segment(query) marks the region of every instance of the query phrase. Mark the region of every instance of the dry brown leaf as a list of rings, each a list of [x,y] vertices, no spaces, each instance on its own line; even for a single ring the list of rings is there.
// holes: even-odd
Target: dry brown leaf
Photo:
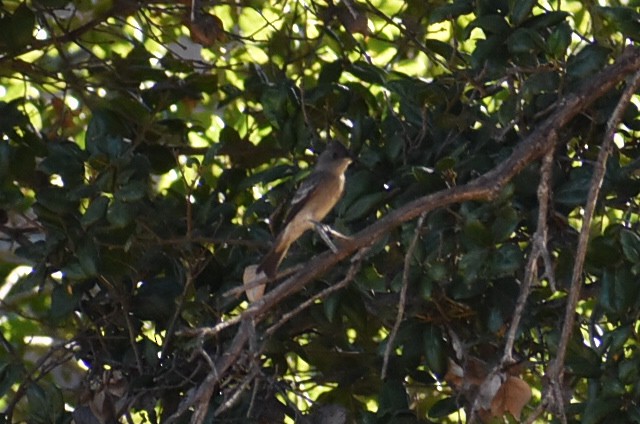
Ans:
[[[245,268],[243,275],[243,283],[245,286],[245,292],[249,301],[253,303],[261,299],[263,296],[266,286],[266,284],[262,284],[254,287],[250,287],[251,283],[257,280],[258,278],[265,277],[264,273],[256,274],[257,265],[250,265]]]
[[[532,397],[531,389],[525,381],[513,374],[515,370],[522,371],[521,367],[511,367],[505,372],[497,374],[489,372],[486,363],[476,358],[469,358],[463,367],[449,359],[449,366],[444,378],[453,388],[468,395],[475,394],[480,408],[479,415],[483,422],[490,422],[495,418],[501,417],[508,413],[519,420],[523,409]]]
[[[225,38],[224,27],[222,21],[215,15],[205,13],[195,14],[194,20],[189,22],[190,36],[193,41],[205,46],[211,46],[218,42],[222,42]]]
[[[517,377],[509,376],[496,393],[491,404],[490,410],[492,418],[502,416],[509,413],[519,420],[522,410],[531,398],[532,394],[531,389],[525,381]]]

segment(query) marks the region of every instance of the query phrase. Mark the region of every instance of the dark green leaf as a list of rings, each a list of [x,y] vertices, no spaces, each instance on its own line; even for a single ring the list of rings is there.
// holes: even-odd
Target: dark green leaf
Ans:
[[[5,18],[4,26],[5,36],[3,41],[9,49],[9,50],[16,51],[21,49],[31,43],[33,39],[33,34],[35,23],[35,15],[27,5],[26,3],[21,3],[10,18]]]
[[[137,208],[135,204],[127,203],[121,201],[116,199],[116,200],[112,202],[108,208],[107,213],[107,220],[116,228],[123,228],[130,224],[135,218],[137,214]]]
[[[469,14],[473,12],[473,4],[471,0],[454,0],[452,3],[444,4],[433,9],[430,14],[429,19],[429,23],[436,23],[456,18],[460,16]]]
[[[0,397],[5,397],[5,395],[10,388],[20,380],[23,375],[24,371],[21,365],[17,363],[9,362],[5,362],[0,359]]]
[[[64,403],[62,394],[58,388],[52,384],[41,382],[37,384],[30,384],[27,389],[28,410],[29,422],[35,424],[57,424],[64,413]]]
[[[116,191],[115,198],[123,202],[134,202],[140,200],[146,196],[148,187],[147,182],[138,180],[133,180]]]
[[[138,287],[136,295],[134,297],[134,307],[132,311],[138,318],[146,320],[155,320],[163,322],[169,319],[173,316],[176,306],[176,302],[182,291],[182,285],[172,277],[163,277],[161,278],[156,278],[145,281]]]
[[[425,46],[428,49],[443,57],[445,60],[449,60],[455,57],[457,53],[455,49],[449,44],[439,40],[435,39],[431,39],[427,38],[424,42]]]
[[[424,352],[426,364],[433,373],[440,377],[443,377],[447,370],[447,354],[443,336],[442,333],[438,327],[431,325],[429,325],[425,328],[423,337],[424,343]]]
[[[346,221],[350,222],[361,219],[369,214],[373,213],[374,210],[380,206],[387,197],[386,192],[377,192],[362,196],[351,205],[347,209],[344,216]]]
[[[484,249],[475,249],[463,254],[461,260],[460,258],[459,267],[460,271],[465,281],[469,282],[477,279],[482,268],[486,266],[486,261],[489,255],[488,251]]]
[[[79,293],[71,292],[71,288],[63,285],[56,285],[53,290],[51,298],[50,318],[56,321],[66,318],[72,313],[77,306],[80,299]]]
[[[403,384],[396,380],[391,379],[384,382],[379,397],[379,411],[383,412],[388,411],[393,413],[393,411],[404,410],[408,409],[407,396],[406,390]]]
[[[545,29],[559,24],[565,21],[570,14],[564,11],[553,11],[534,16],[523,24],[530,28],[537,30]]]
[[[620,241],[624,255],[629,261],[636,264],[640,262],[640,237],[636,232],[624,229],[620,233]]]
[[[469,37],[473,29],[477,28],[482,29],[488,39],[490,35],[498,35],[507,33],[510,29],[509,25],[506,21],[503,16],[495,14],[485,15],[477,18],[470,23],[465,29],[465,38]]]
[[[584,424],[594,424],[603,423],[607,421],[606,419],[615,411],[619,408],[621,400],[620,398],[597,398],[591,400],[587,403],[581,423]]]
[[[80,221],[84,229],[96,223],[104,217],[108,207],[109,203],[109,199],[104,196],[99,196],[91,201],[87,209],[83,215]]]
[[[363,81],[375,84],[384,85],[386,80],[386,74],[381,68],[374,66],[362,61],[359,61],[347,66],[345,70],[352,74]]]
[[[93,241],[86,236],[80,243],[76,252],[76,256],[85,276],[91,277],[92,276],[96,276],[98,272],[99,253],[97,248]]]
[[[462,407],[458,403],[458,398],[455,396],[439,400],[432,406],[428,413],[429,417],[433,419],[439,419],[444,418],[458,411]]]
[[[477,246],[484,247],[490,246],[493,243],[491,231],[480,221],[476,219],[468,220],[463,229],[463,234],[466,239],[467,240]]]
[[[506,240],[511,237],[514,232],[517,228],[520,221],[520,217],[515,209],[510,206],[504,206],[496,212],[496,218],[491,227],[492,239],[496,242],[501,242]]]
[[[601,365],[602,359],[600,355],[592,349],[584,345],[579,345],[577,340],[572,341],[567,354],[566,364],[573,374],[582,377],[597,378],[602,374]]]
[[[517,245],[513,244],[504,244],[492,255],[491,266],[492,274],[497,277],[501,277],[506,275],[510,275],[516,272],[523,264],[523,253]]]
[[[507,46],[510,52],[516,54],[524,54],[537,52],[543,48],[545,43],[544,39],[535,31],[528,28],[518,28],[507,38]]]
[[[584,204],[586,200],[589,188],[589,183],[591,179],[591,170],[582,169],[579,171],[572,173],[570,180],[557,189],[555,195],[556,202],[570,206],[575,206]]]
[[[605,65],[610,53],[610,49],[596,45],[588,45],[581,50],[577,55],[571,57],[568,62],[567,72],[569,76],[576,78],[583,78],[591,76]]]
[[[340,60],[335,60],[337,61],[326,63],[323,65],[318,78],[318,84],[330,84],[338,81],[343,71],[344,67],[344,62]]]
[[[571,42],[572,29],[568,23],[564,22],[555,28],[551,35],[548,38],[546,42],[546,48],[548,53],[552,56],[556,58],[563,58]]]
[[[521,23],[530,15],[533,8],[538,2],[535,0],[509,0],[509,15],[512,21],[515,25],[519,25]]]
[[[129,136],[129,131],[127,125],[118,115],[111,111],[104,109],[97,109],[93,111],[93,115],[88,125],[85,138],[85,145],[88,152],[92,155],[97,155],[104,154],[111,158],[116,158],[127,148],[123,139]]]
[[[278,86],[270,86],[265,89],[261,97],[261,103],[263,107],[263,112],[272,125],[278,129],[287,116],[287,109],[289,94],[289,89],[284,85],[280,85]]]

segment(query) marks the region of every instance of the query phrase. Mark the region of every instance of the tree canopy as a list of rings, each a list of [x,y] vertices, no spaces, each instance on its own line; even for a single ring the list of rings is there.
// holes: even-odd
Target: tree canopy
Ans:
[[[640,1],[424,0],[261,1],[1,0],[0,13],[0,422],[61,423],[428,423],[484,422],[640,423],[640,244],[639,227],[640,155],[640,49]],[[263,296],[250,303],[245,295],[246,270],[259,262],[273,241],[293,192],[331,138],[345,143],[357,159],[348,169],[345,194],[325,222],[347,236],[332,252],[312,230],[296,242]]]

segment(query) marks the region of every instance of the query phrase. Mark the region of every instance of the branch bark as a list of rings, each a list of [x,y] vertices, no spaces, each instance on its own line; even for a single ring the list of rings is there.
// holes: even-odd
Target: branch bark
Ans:
[[[417,199],[390,213],[372,225],[362,230],[340,246],[336,253],[327,252],[310,261],[304,269],[296,273],[270,291],[259,301],[251,305],[242,315],[246,318],[252,318],[259,321],[264,314],[283,299],[300,290],[308,283],[318,278],[338,263],[360,249],[374,243],[396,227],[425,213],[457,203],[474,200],[491,200],[502,190],[509,181],[527,166],[538,159],[554,146],[558,138],[558,131],[622,81],[627,75],[640,69],[640,48],[629,48],[616,62],[591,79],[576,93],[569,94],[558,102],[555,113],[548,118],[516,147],[509,158],[490,171],[464,185],[440,191]]]
[[[640,86],[640,70],[636,67],[636,72],[630,80],[607,124],[607,130],[594,169],[584,210],[582,224],[573,268],[571,285],[565,309],[565,315],[556,357],[548,372],[550,380],[551,393],[559,392],[562,385],[567,348],[575,323],[575,311],[579,299],[583,281],[583,273],[591,226],[601,187],[606,171],[607,159],[613,147],[613,140],[618,126],[622,119],[623,115],[633,96]],[[553,395],[552,404],[559,408],[564,422],[567,422],[564,417],[562,401],[559,394]]]
[[[261,322],[272,308],[284,299],[303,288],[307,284],[321,276],[341,261],[358,251],[371,245],[402,224],[430,211],[457,203],[474,200],[490,200],[496,196],[512,178],[533,162],[539,159],[555,146],[558,140],[558,131],[568,124],[573,118],[587,109],[598,99],[613,89],[630,74],[640,69],[640,48],[629,48],[617,61],[592,78],[579,91],[567,95],[557,103],[555,111],[515,148],[509,157],[493,169],[466,184],[421,197],[395,210],[340,245],[336,253],[326,252],[309,261],[303,269],[296,272],[264,295],[259,301],[253,303],[240,315],[220,323],[216,326],[182,332],[186,336],[212,337],[227,329],[240,323]],[[236,358],[248,340],[243,334],[246,330],[242,324],[234,340],[221,358]],[[217,375],[210,374],[207,384],[201,384],[201,390],[219,380],[226,367],[217,367]]]

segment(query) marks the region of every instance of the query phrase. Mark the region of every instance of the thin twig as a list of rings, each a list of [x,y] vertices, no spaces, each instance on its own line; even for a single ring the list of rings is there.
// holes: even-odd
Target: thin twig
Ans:
[[[175,423],[185,412],[195,405],[195,411],[191,420],[191,424],[201,424],[205,418],[208,409],[208,405],[214,390],[229,368],[234,364],[241,353],[249,337],[250,332],[248,328],[252,323],[248,320],[243,320],[231,344],[226,351],[221,354],[215,362],[210,361],[210,371],[197,389],[184,398],[177,411],[168,418],[165,424]],[[209,356],[204,351],[205,359]]]
[[[501,363],[502,367],[513,363],[513,347],[516,335],[527,301],[532,283],[538,276],[538,261],[543,252],[547,250],[547,233],[548,228],[547,224],[550,193],[550,183],[552,175],[552,167],[555,149],[551,148],[543,157],[537,194],[539,207],[538,214],[537,228],[532,241],[532,246],[523,281],[510,326],[506,338],[503,357]],[[551,271],[546,270],[547,274]]]
[[[265,332],[265,337],[268,337],[272,335],[284,324],[304,310],[308,308],[318,300],[323,299],[347,286],[353,279],[359,271],[361,267],[362,259],[364,256],[364,252],[369,249],[363,249],[360,254],[358,254],[348,271],[346,276],[339,282],[325,289],[308,299],[291,311],[285,314],[279,319],[277,323],[268,328]]]
[[[416,226],[414,236],[408,248],[404,261],[402,282],[402,286],[398,303],[398,308],[395,321],[391,331],[387,339],[387,343],[385,349],[381,374],[381,379],[385,380],[387,374],[389,359],[395,343],[395,340],[404,316],[406,305],[406,301],[409,283],[409,276],[411,263],[412,261],[417,243],[420,237],[421,231],[426,215],[424,212],[419,218]]]
[[[558,131],[613,88],[629,74],[640,68],[640,49],[630,48],[616,63],[610,66],[594,77],[577,92],[569,94],[559,101],[557,111],[551,115],[523,140],[519,143],[508,158],[491,170],[468,183],[439,191],[419,198],[396,209],[341,244],[336,253],[329,252],[319,255],[305,264],[304,269],[296,273],[268,292],[258,301],[253,303],[241,315],[220,323],[213,327],[186,330],[181,334],[187,336],[200,335],[204,337],[212,337],[231,326],[237,325],[244,318],[258,317],[263,315],[281,301],[331,269],[338,263],[363,247],[371,245],[400,225],[430,211],[466,201],[475,200],[489,200],[495,197],[513,177],[518,174],[531,163],[545,154],[551,146],[556,143]]]
[[[613,145],[614,135],[633,94],[640,88],[640,71],[637,71],[628,82],[627,86],[607,123],[607,129],[600,150],[597,161],[594,167],[587,199],[584,209],[583,219],[576,252],[571,284],[566,306],[564,320],[556,357],[553,364],[549,367],[548,374],[551,382],[550,387],[556,386],[561,387],[564,374],[564,366],[568,344],[575,322],[575,310],[580,297],[585,259],[587,250],[591,225],[599,194],[606,171],[607,160]],[[554,406],[562,409],[563,404],[562,399],[558,399],[557,393],[553,393]],[[555,392],[559,390],[552,390],[547,393]]]

